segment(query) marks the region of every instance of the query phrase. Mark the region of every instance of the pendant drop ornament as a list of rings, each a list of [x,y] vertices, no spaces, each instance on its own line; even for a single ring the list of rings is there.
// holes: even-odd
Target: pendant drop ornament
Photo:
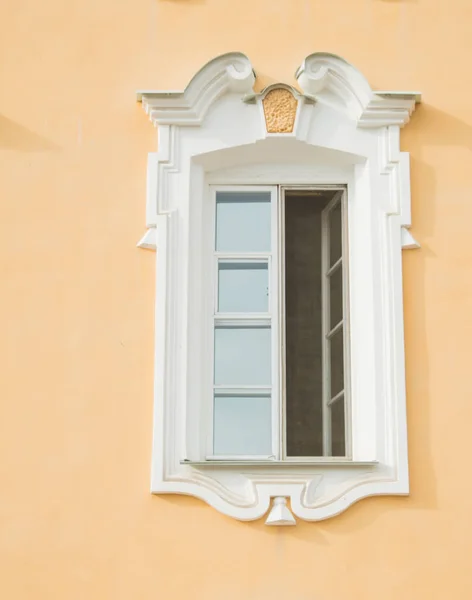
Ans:
[[[265,524],[272,526],[291,526],[296,525],[296,521],[293,515],[290,510],[287,506],[287,501],[285,497],[275,497],[274,499],[272,508],[266,520]]]

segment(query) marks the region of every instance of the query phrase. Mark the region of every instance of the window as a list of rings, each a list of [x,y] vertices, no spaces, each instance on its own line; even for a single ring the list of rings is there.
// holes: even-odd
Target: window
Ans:
[[[299,457],[320,456],[343,457],[350,456],[347,378],[349,367],[349,341],[347,327],[347,301],[346,240],[347,191],[334,189],[315,191],[285,191],[282,214],[284,218],[284,284],[283,288],[285,325],[283,330],[285,335],[283,360],[285,365],[285,415],[286,455]]]
[[[235,52],[213,59],[198,72],[183,92],[138,92],[138,97],[158,130],[158,151],[149,155],[146,217],[148,230],[138,246],[156,250],[154,433],[151,490],[155,494],[187,494],[201,499],[226,515],[243,520],[259,519],[269,510],[268,525],[294,525],[296,517],[313,522],[337,515],[359,499],[374,495],[409,493],[402,299],[402,249],[418,247],[410,232],[409,154],[400,151],[400,128],[407,123],[421,95],[415,92],[374,92],[360,72],[343,59],[323,52],[306,57],[296,74],[301,92],[285,84],[275,84],[258,93],[254,92],[255,73],[247,57]]]
[[[343,245],[345,245],[346,191],[343,186],[331,186],[327,188],[241,187],[213,187],[211,195],[215,210],[215,229],[213,254],[214,304],[212,328],[213,348],[213,430],[207,454],[208,459],[235,459],[300,460],[312,457],[345,457],[349,455],[347,418],[348,400],[345,381],[349,355],[345,305],[347,301]]]

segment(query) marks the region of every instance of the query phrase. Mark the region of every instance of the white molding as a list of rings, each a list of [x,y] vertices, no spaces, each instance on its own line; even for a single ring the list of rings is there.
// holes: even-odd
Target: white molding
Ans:
[[[191,80],[184,91],[163,91],[141,90],[137,92],[137,99],[142,102],[147,113],[154,124],[166,125],[200,125],[209,107],[222,95],[228,92],[249,93],[254,85],[255,75],[251,64],[244,54],[235,52],[220,56],[207,63]]]
[[[286,497],[275,497],[273,501],[273,507],[270,512],[265,522],[266,525],[275,526],[292,526],[296,525],[296,521],[292,514],[290,510],[286,505]]]
[[[351,65],[341,58],[335,55],[326,53],[314,53],[306,58],[295,74],[300,86],[305,93],[319,101],[328,103],[344,111],[354,119],[359,127],[374,128],[392,125],[402,126],[407,123],[416,103],[421,101],[421,93],[414,92],[373,91],[364,76]]]
[[[153,228],[148,229],[138,243],[137,246],[144,249],[152,250],[156,250],[156,230],[153,226]]]
[[[415,249],[420,248],[420,244],[419,244],[408,230],[404,227],[403,226],[401,230],[402,240],[402,248],[405,249]]]
[[[215,59],[200,70],[183,92],[140,92],[139,97],[154,124],[158,125],[158,152],[149,154],[146,221],[148,229],[138,246],[156,250],[155,374],[154,427],[151,492],[190,495],[203,500],[223,513],[240,520],[260,519],[269,509],[273,498],[279,498],[268,518],[269,524],[293,524],[293,516],[311,521],[332,517],[365,496],[409,493],[407,452],[401,257],[401,249],[419,246],[407,229],[411,226],[409,156],[400,150],[400,129],[408,120],[418,100],[418,93],[373,92],[363,76],[343,59],[327,54],[314,54],[306,58],[296,74],[303,94],[295,94],[299,103],[293,134],[267,134],[261,103],[266,92],[253,93],[254,73],[248,58],[235,52]],[[298,461],[290,465],[204,462],[203,407],[209,341],[206,326],[209,285],[205,259],[213,233],[208,227],[208,185],[325,185],[348,184],[350,331],[351,338],[352,462],[333,464]],[[284,500],[290,499],[290,512]]]

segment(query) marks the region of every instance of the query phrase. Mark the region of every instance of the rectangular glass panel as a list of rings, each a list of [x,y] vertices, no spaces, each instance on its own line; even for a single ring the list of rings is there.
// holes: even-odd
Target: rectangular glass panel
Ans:
[[[330,259],[329,263],[331,267],[342,255],[342,210],[341,201],[337,201],[339,202],[333,207],[329,213],[329,222],[330,244],[329,253]]]
[[[334,328],[343,318],[343,270],[341,265],[329,276],[330,298],[330,329]]]
[[[251,262],[219,261],[218,266],[218,312],[255,312],[268,312],[268,262]]]
[[[270,251],[271,247],[271,192],[217,192],[216,197],[216,250],[222,252],[259,252]]]
[[[321,212],[326,204],[326,198],[313,195],[292,193],[286,195],[285,208],[285,301],[286,355],[286,452],[288,456],[294,457],[323,456],[322,412],[322,303],[321,288],[322,274],[321,251]]]
[[[330,407],[331,413],[331,428],[332,456],[346,456],[345,443],[345,422],[344,399],[343,397],[338,400]]]
[[[271,385],[271,331],[269,326],[215,326],[215,355],[214,359],[215,377],[215,384],[235,386],[240,385]]]
[[[214,455],[263,455],[267,456],[272,453],[271,444],[271,396],[222,396],[215,395],[214,404]]]
[[[343,330],[342,328],[330,339],[330,350],[331,386],[330,397],[332,398],[337,394],[344,389],[344,367],[343,344]]]

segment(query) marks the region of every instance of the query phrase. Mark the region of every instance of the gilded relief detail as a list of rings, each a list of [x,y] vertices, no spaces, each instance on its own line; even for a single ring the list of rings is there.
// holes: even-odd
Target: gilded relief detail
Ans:
[[[262,102],[266,124],[267,133],[289,133],[293,132],[297,107],[297,100],[291,92],[284,88],[275,88],[268,92]]]

